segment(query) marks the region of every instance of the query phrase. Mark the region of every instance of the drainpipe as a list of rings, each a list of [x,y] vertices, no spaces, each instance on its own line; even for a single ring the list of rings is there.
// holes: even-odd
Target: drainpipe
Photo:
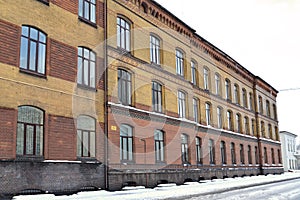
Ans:
[[[262,155],[263,157],[262,150],[262,146],[260,137],[259,128],[259,116],[258,118],[259,112],[257,98],[256,86],[257,84],[257,78],[256,76],[253,85],[253,94],[254,100],[255,114],[256,126],[257,138],[258,150],[259,162],[259,166],[260,174],[263,174],[263,160]]]
[[[108,66],[107,65],[108,61],[107,54],[107,37],[108,39],[107,32],[107,14],[108,16],[107,7],[107,0],[104,0],[104,42],[103,40],[104,50],[104,90],[104,129],[104,162],[105,164],[104,169],[105,189],[108,190],[109,188],[108,169],[109,171],[108,162],[109,158],[108,157],[108,88],[108,74],[107,70]]]

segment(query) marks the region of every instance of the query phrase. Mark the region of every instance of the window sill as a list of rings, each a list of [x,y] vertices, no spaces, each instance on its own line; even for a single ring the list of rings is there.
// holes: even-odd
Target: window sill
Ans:
[[[156,62],[151,62],[150,65],[156,67],[161,68],[161,64],[155,63]]]
[[[100,162],[95,158],[93,157],[77,157],[77,160],[83,162],[81,163],[86,163],[95,164],[102,163]]]
[[[120,53],[120,54],[128,56],[132,56],[131,52],[123,48],[119,47],[117,47],[117,49]]]
[[[43,156],[39,156],[29,155],[31,156],[27,155],[17,155],[16,157],[16,161],[20,161],[33,162],[40,162],[44,160],[44,157]]]
[[[49,1],[47,0],[36,0],[38,1],[48,6],[49,6]]]
[[[41,74],[36,72],[25,69],[19,68],[19,71],[22,73],[35,76],[38,77],[47,79],[45,78],[47,78],[45,74]]]
[[[88,90],[93,92],[97,92],[97,89],[95,88],[84,85],[77,83],[77,87],[81,89]]]
[[[80,21],[85,23],[97,29],[97,24],[86,19],[82,17],[78,16],[78,18]]]

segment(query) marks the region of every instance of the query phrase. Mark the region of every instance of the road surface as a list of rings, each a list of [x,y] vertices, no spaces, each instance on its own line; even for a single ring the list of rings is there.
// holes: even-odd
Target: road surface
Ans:
[[[235,190],[217,194],[213,194],[202,196],[186,198],[182,198],[184,199],[193,200],[218,200],[222,199],[231,200],[300,200],[300,179],[296,179],[294,180],[286,181],[282,182],[252,187],[243,189]]]

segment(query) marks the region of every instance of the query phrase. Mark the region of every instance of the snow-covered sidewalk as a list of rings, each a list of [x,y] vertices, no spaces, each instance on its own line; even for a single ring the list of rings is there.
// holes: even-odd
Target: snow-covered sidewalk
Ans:
[[[243,188],[248,186],[259,185],[274,182],[296,178],[300,178],[300,172],[291,172],[280,175],[257,176],[249,177],[244,177],[221,179],[209,180],[201,181],[200,183],[196,182],[187,183],[178,187],[174,184],[163,184],[153,189],[147,189],[143,187],[125,187],[122,191],[110,192],[102,190],[98,191],[88,192],[82,192],[69,196],[56,196],[51,194],[39,195],[16,196],[12,199],[19,200],[30,200],[34,199],[53,200],[84,200],[82,199],[91,200],[127,200],[156,199],[164,199],[177,197],[181,197],[185,196],[206,194],[225,191],[234,189]]]

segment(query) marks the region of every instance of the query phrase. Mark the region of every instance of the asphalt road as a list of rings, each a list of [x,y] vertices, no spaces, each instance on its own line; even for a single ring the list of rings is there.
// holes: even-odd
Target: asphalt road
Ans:
[[[269,184],[265,185],[252,187],[243,189],[235,190],[217,194],[212,194],[208,195],[189,198],[186,199],[193,200],[248,200],[300,200],[300,179],[296,179],[294,180],[286,181],[282,182]]]

